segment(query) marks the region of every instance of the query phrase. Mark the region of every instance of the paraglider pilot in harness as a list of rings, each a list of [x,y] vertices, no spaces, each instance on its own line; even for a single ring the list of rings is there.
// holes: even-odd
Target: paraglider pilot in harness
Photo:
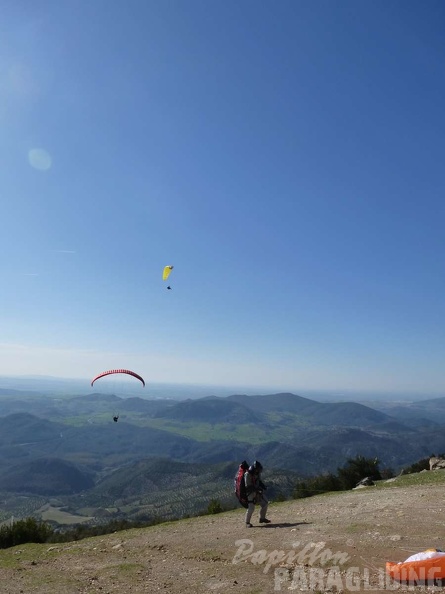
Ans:
[[[252,527],[251,520],[252,515],[255,509],[255,505],[260,505],[259,522],[262,523],[270,523],[270,520],[266,518],[266,516],[268,505],[268,501],[264,494],[264,492],[267,488],[261,480],[261,473],[263,468],[260,462],[255,461],[244,474],[244,480],[247,493],[248,506],[245,517],[246,527]]]

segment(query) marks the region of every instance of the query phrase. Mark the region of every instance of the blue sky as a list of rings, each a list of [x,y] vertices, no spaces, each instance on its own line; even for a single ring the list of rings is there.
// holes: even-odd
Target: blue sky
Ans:
[[[33,374],[89,378],[108,368],[129,367],[149,381],[249,386],[277,389],[323,389],[444,391],[445,325],[444,237],[445,155],[444,3],[440,0],[375,2],[317,0],[272,2],[108,0],[32,3],[18,0],[3,2],[0,29],[0,200],[1,210],[0,375]],[[161,271],[166,264],[174,265],[168,292]]]

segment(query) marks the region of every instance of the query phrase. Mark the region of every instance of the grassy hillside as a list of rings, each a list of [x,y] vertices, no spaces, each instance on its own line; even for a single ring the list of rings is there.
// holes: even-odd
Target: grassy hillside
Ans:
[[[94,488],[78,497],[70,497],[67,501],[69,508],[83,515],[97,515],[98,509],[113,510],[113,517],[125,517],[131,519],[176,518],[205,512],[211,500],[216,499],[227,509],[239,506],[233,492],[233,480],[237,467],[237,463],[225,463],[212,465],[204,464],[188,464],[165,459],[147,459],[121,468],[111,473],[98,482]],[[294,473],[280,471],[275,469],[267,472],[268,495],[272,498],[281,497],[290,498],[298,478]]]
[[[439,528],[445,478],[445,473],[438,471],[399,477],[391,482],[382,482],[373,487],[271,505],[268,514],[272,523],[266,526],[258,524],[257,515],[253,518],[254,528],[247,530],[244,526],[244,511],[240,509],[220,514],[166,523],[148,528],[129,530],[75,542],[35,545],[30,544],[0,551],[0,571],[2,578],[2,594],[17,594],[21,591],[43,594],[53,591],[59,594],[131,592],[135,594],[164,591],[174,594],[206,594],[210,592],[242,592],[248,594],[271,594],[278,591],[345,592],[369,591],[380,592],[395,591],[406,592],[422,589],[395,584],[386,578],[385,561],[402,561],[411,554],[433,547],[443,546],[443,536]]]

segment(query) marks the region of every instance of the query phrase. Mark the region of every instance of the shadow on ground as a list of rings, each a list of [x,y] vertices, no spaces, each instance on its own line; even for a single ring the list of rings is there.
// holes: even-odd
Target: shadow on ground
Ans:
[[[267,528],[284,528],[295,527],[305,525],[309,525],[312,523],[308,522],[299,522],[293,523],[285,522],[275,523],[270,523],[260,527]]]

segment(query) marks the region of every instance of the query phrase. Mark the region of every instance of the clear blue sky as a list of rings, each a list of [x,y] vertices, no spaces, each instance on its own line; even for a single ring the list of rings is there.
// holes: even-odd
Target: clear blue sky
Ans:
[[[445,5],[443,0],[358,2],[354,0],[211,1],[205,0],[84,0],[65,2],[2,1],[0,28],[0,191],[1,216],[0,375],[33,374],[88,378],[110,367],[129,367],[150,381],[250,386],[269,388],[445,391],[444,361],[445,357]],[[169,292],[161,276],[165,264],[174,264]]]

